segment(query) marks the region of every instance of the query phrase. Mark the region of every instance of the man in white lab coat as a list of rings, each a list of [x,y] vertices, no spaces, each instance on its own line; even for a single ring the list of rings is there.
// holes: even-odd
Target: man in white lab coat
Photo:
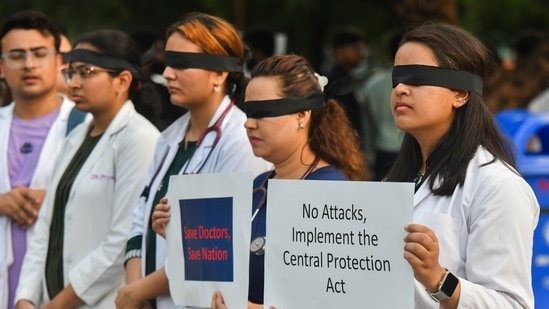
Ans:
[[[57,87],[58,67],[62,61],[59,53],[60,39],[58,27],[46,16],[40,12],[24,10],[6,19],[0,29],[0,46],[1,50],[0,75],[5,79],[14,101],[0,109],[0,308],[14,308],[13,300],[26,247],[44,197],[46,187],[52,172],[53,164],[69,128],[69,117],[74,103],[58,93]]]

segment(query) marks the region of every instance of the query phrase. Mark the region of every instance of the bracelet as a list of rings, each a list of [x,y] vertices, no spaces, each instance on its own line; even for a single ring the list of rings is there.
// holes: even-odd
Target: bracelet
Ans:
[[[124,260],[125,260],[124,265],[131,259],[135,258],[139,258],[142,256],[142,252],[141,249],[133,249],[127,252],[126,252]]]

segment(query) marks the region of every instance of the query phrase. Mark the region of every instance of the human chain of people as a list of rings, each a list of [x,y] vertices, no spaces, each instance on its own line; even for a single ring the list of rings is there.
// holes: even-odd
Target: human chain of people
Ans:
[[[527,106],[507,99],[494,82],[539,92],[548,85],[533,68],[547,71],[547,33],[529,32],[516,42],[516,65],[527,67],[526,74],[510,70],[494,60],[499,52],[459,25],[432,21],[404,28],[391,40],[391,53],[383,70],[359,69],[368,52],[368,42],[359,28],[343,27],[332,35],[333,66],[321,73],[303,54],[260,52],[252,38],[221,17],[201,12],[188,12],[165,28],[164,35],[140,45],[139,36],[117,29],[102,28],[81,33],[71,42],[61,26],[41,11],[25,10],[7,16],[0,26],[0,90],[0,226],[0,309],[92,309],[173,309],[187,306],[255,309],[272,305],[290,308],[388,307],[393,308],[543,308],[548,289],[533,289],[534,282],[547,282],[547,275],[532,272],[533,253],[539,240],[540,208],[548,206],[539,193],[545,189],[546,175],[525,175],[523,158],[534,159],[543,172],[547,140],[544,129],[524,138],[526,149],[517,149],[501,124],[494,121],[494,107]],[[231,191],[205,198],[184,199],[207,190]],[[538,111],[546,108],[545,97],[538,97],[535,106]],[[369,77],[365,84],[355,82],[360,71]],[[392,289],[396,281],[404,284],[405,292]],[[168,201],[168,188],[179,197]],[[195,186],[203,175],[209,183]],[[358,287],[368,287],[368,299]],[[529,58],[543,59],[527,66]],[[272,44],[272,33],[263,33]],[[287,285],[289,277],[299,285]],[[185,178],[185,185],[172,185]]]

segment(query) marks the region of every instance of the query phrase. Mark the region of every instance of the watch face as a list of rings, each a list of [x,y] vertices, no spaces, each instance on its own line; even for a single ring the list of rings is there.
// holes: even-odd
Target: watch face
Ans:
[[[250,251],[254,253],[256,255],[261,255],[264,253],[265,249],[266,238],[262,236],[256,238],[251,242],[250,247]]]
[[[429,292],[432,299],[438,302],[448,298],[452,296],[459,282],[459,279],[454,275],[451,272],[447,271],[441,283],[440,284],[439,289],[437,292],[433,293]]]
[[[440,289],[443,292],[450,298],[453,294],[458,284],[459,280],[456,276],[449,272],[445,280]]]

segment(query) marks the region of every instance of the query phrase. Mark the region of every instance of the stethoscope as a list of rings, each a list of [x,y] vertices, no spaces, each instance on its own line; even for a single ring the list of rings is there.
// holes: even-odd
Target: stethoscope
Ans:
[[[198,174],[203,168],[210,157],[213,151],[217,145],[222,135],[221,125],[226,116],[234,105],[234,101],[231,101],[216,121],[203,132],[200,136],[197,142],[194,150],[190,157],[187,161],[181,174],[185,175],[188,174]],[[192,159],[196,151],[202,143],[207,135],[212,132],[216,134],[211,147],[206,157],[201,164],[198,169],[194,172],[188,173],[187,170],[189,163]],[[147,203],[151,186],[164,164],[168,154],[169,150],[166,150],[149,183],[144,189],[140,196]],[[160,190],[160,186],[158,190]]]
[[[257,193],[261,194],[261,198],[256,209],[253,214],[251,218],[251,222],[253,222],[258,213],[262,209],[265,204],[267,195],[267,181],[275,176],[275,171],[272,171],[269,176],[264,179],[260,186],[259,186],[253,190],[253,197]],[[263,255],[265,251],[266,240],[266,236],[260,236],[251,241],[250,247],[250,251],[256,255],[259,256]],[[313,171],[317,165],[320,160],[320,156],[316,156],[312,164],[302,176],[300,180],[306,179]]]
[[[184,168],[182,174],[184,175],[189,174],[187,171],[188,166],[192,159],[196,151],[202,143],[205,138],[210,132],[214,132],[216,135],[212,145],[206,157],[198,169],[194,172],[190,173],[191,174],[196,174],[200,172],[210,157],[214,149],[218,143],[222,135],[221,125],[226,116],[230,110],[234,106],[234,102],[232,100],[227,107],[213,125],[209,127],[202,133],[197,142],[195,149],[192,154],[190,158]]]

